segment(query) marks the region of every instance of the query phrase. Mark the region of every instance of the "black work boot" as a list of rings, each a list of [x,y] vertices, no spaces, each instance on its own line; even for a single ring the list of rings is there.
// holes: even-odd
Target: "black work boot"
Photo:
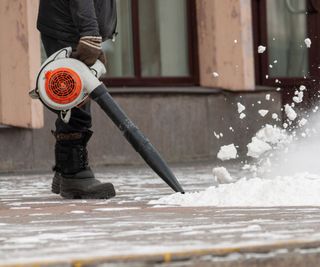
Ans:
[[[55,153],[56,164],[54,168],[55,172],[52,184],[52,192],[58,194],[67,199],[107,199],[115,196],[115,191],[113,185],[110,183],[102,183],[98,180],[94,178],[94,174],[88,165],[88,158],[86,146],[92,134],[91,130],[86,132],[68,133],[53,133],[56,138]]]

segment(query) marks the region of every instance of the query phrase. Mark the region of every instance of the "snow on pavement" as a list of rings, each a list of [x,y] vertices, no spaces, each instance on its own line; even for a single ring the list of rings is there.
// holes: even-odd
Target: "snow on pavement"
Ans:
[[[203,191],[188,193],[184,195],[177,193],[169,196],[165,196],[155,201],[150,201],[150,204],[159,205],[159,204],[183,206],[205,206],[228,207],[263,207],[286,206],[320,206],[320,176],[315,176],[307,173],[289,177],[275,177],[274,179],[250,178],[252,179],[242,178],[234,183],[228,184],[221,184],[218,186],[211,186]]]
[[[147,204],[173,192],[149,168],[128,167],[126,168],[106,168],[96,173],[100,180],[114,183],[118,194],[116,198],[109,200],[63,200],[58,196],[50,193],[51,175],[1,176],[0,183],[0,256],[2,264],[32,263],[42,261],[64,261],[68,262],[86,258],[149,255],[171,252],[184,252],[189,250],[210,249],[251,248],[255,253],[255,246],[259,246],[290,242],[290,240],[320,240],[319,228],[320,222],[320,208],[307,207],[301,208],[277,207],[241,208],[195,207],[180,208],[169,205]],[[193,164],[172,169],[188,192],[198,192],[212,185],[212,166],[207,164]],[[234,165],[228,167],[231,177],[239,173],[239,166]],[[9,209],[12,207],[31,207],[27,209]]]

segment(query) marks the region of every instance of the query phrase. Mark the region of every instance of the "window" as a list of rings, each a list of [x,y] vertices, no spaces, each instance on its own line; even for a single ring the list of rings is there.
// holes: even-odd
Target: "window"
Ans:
[[[308,37],[307,26],[306,1],[304,0],[283,1],[275,0],[268,0],[266,4],[267,12],[267,33],[268,51],[269,73],[270,77],[301,77],[308,76],[308,49],[304,42],[304,40]]]
[[[320,31],[319,24],[320,18],[319,11],[319,7],[316,1],[312,0],[252,0],[253,5],[253,21],[255,45],[255,56],[256,78],[257,84],[284,88],[284,101],[289,102],[292,98],[295,88],[302,84],[308,87],[309,100],[316,97],[319,89],[320,73],[320,56],[319,41]],[[266,53],[258,54],[257,48],[260,44],[267,47]],[[308,48],[305,42],[305,38],[310,38],[312,47]]]
[[[109,85],[122,86],[192,85],[197,84],[197,67],[195,55],[196,43],[195,4],[193,0],[117,0],[118,16],[118,25],[117,29],[119,33],[115,42],[109,40],[103,44],[103,48],[107,56],[108,64],[108,76],[105,81]]]

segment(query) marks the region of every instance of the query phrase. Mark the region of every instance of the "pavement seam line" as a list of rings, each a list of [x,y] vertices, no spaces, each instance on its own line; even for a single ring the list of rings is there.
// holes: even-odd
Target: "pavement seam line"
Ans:
[[[165,263],[165,260],[170,260],[169,263],[182,257],[184,258],[189,257],[209,255],[218,256],[222,256],[227,255],[233,253],[249,253],[251,252],[266,253],[273,250],[284,248],[292,249],[299,248],[319,248],[320,244],[319,240],[299,240],[293,239],[282,242],[277,242],[268,244],[258,245],[247,245],[235,247],[214,248],[189,250],[173,252],[159,253],[151,254],[110,256],[99,256],[86,259],[78,260],[74,260],[73,263],[67,260],[65,261],[44,261],[32,262],[24,264],[14,264],[0,265],[0,267],[35,267],[48,266],[60,264],[69,264],[73,267],[81,267],[85,265],[90,264],[118,262],[125,262],[132,261],[139,262],[147,260],[150,261],[161,258]]]

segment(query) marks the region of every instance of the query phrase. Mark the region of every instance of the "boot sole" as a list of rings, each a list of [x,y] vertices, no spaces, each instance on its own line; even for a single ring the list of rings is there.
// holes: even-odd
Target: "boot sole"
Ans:
[[[100,191],[95,191],[87,192],[82,190],[74,189],[68,189],[68,191],[65,191],[61,190],[60,194],[63,198],[68,199],[108,199],[112,198],[116,196],[116,193],[113,186],[112,187],[108,184],[104,185],[106,186],[101,187],[100,185],[99,190]]]

